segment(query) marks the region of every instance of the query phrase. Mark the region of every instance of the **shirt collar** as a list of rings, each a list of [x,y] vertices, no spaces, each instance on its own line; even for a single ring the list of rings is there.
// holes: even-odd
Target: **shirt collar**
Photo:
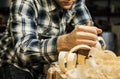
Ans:
[[[57,7],[56,6],[56,2],[53,0],[42,0],[40,1],[42,5],[41,6],[48,12],[55,10]]]

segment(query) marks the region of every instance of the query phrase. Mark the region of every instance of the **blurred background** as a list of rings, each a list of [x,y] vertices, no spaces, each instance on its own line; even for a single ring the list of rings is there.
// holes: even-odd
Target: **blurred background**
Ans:
[[[6,27],[7,23],[7,22],[9,15],[9,9],[11,1],[12,0],[0,0],[0,34],[2,31],[3,33]]]
[[[86,0],[86,4],[92,16],[95,26],[99,27],[99,28],[103,29],[103,33],[101,35],[104,39],[107,45],[107,49],[112,50],[114,52],[115,52],[116,55],[120,55],[120,31],[119,33],[120,27],[120,0]],[[0,33],[4,32],[7,25],[7,21],[9,16],[9,9],[11,0],[0,0]]]
[[[107,45],[107,49],[114,51],[117,55],[120,55],[120,31],[119,33],[120,29],[120,0],[86,0],[86,4],[92,16],[93,20],[95,24],[95,26],[99,27],[99,28],[103,29],[103,33],[101,35],[104,39]]]

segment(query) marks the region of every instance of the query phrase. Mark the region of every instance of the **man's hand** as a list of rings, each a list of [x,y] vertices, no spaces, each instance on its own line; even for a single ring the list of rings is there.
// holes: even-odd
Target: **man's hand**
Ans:
[[[96,27],[88,26],[80,25],[76,25],[75,28],[71,33],[59,36],[57,42],[57,48],[58,52],[64,50],[69,50],[75,46],[77,45],[84,44],[89,46],[92,47],[96,45],[97,37],[98,34],[102,32],[102,30]]]

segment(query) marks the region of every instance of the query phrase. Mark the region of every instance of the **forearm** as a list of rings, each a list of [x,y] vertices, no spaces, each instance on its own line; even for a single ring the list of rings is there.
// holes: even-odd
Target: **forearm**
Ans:
[[[29,66],[29,64],[32,65],[37,64],[41,64],[38,62],[52,62],[57,60],[57,57],[58,53],[56,53],[56,43],[57,37],[52,37],[48,39],[42,39],[44,38],[39,39],[38,33],[39,35],[37,23],[36,18],[37,20],[36,16],[37,14],[35,13],[35,9],[32,7],[30,6],[34,6],[30,3],[33,3],[28,1],[26,2],[26,1],[23,3],[18,1],[16,2],[20,5],[13,5],[11,10],[11,14],[9,22],[9,27],[11,28],[10,30],[13,36],[16,51],[15,52],[16,57],[14,57],[20,61],[16,61],[18,62],[22,62],[21,63],[20,65]],[[23,4],[26,3],[27,3],[28,4]]]
[[[18,57],[23,63],[20,64],[24,64],[25,66],[27,65],[28,67],[28,64],[34,65],[38,64],[39,66],[39,63],[44,62],[52,62],[57,60],[58,56],[58,54],[56,50],[56,43],[57,37],[55,37],[48,39],[43,40],[35,39],[30,39],[26,37],[27,38],[22,38],[25,39],[29,39],[27,40],[23,40],[20,42],[19,40],[16,45],[17,45],[16,48]]]

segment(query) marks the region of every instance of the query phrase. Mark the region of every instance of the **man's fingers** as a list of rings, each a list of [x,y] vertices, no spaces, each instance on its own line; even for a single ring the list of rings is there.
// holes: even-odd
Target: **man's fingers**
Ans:
[[[102,29],[97,28],[97,34],[98,34],[102,33]]]
[[[92,27],[88,26],[80,25],[76,25],[75,29],[78,31],[80,31],[89,32],[94,34],[98,34],[102,32],[102,29],[100,29],[96,27],[90,26]]]
[[[80,25],[81,26],[78,26],[76,27],[77,31],[89,32],[95,34],[97,34],[97,31],[95,27],[92,27]]]
[[[78,39],[77,41],[76,39],[76,42],[78,45],[81,44],[87,45],[91,47],[95,46],[97,42],[95,41],[82,39]]]
[[[84,39],[96,41],[97,39],[97,35],[92,33],[86,32],[77,32],[76,34],[76,38],[77,36],[79,40],[80,37],[80,39]]]

